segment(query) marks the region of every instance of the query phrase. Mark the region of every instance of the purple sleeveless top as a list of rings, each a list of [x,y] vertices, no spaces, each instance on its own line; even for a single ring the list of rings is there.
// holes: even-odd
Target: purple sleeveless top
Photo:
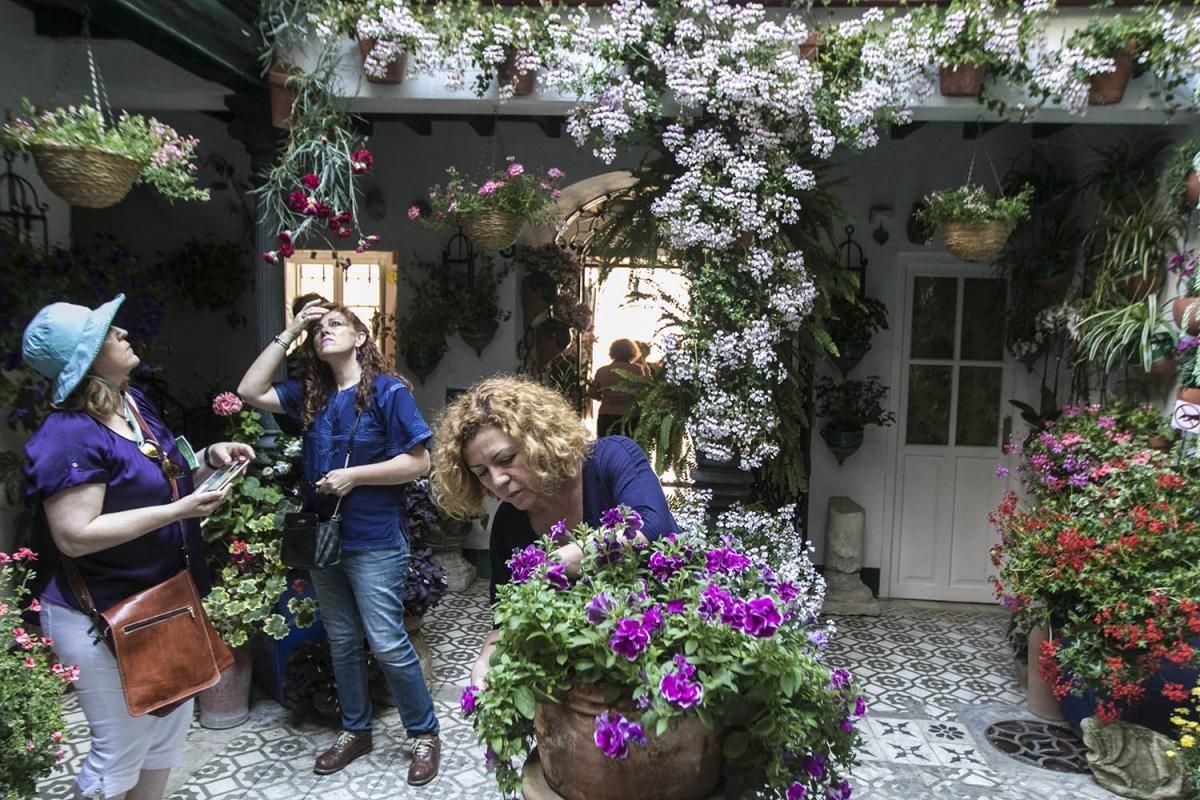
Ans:
[[[58,411],[51,413],[26,445],[26,500],[36,507],[33,548],[39,555],[34,563],[42,600],[78,609],[79,605],[61,569],[59,554],[51,538],[41,501],[65,490],[84,484],[104,484],[106,488],[101,513],[110,513],[171,502],[170,486],[157,461],[141,453],[136,443],[117,434],[83,412]],[[116,546],[75,559],[97,607],[101,612],[134,593],[171,577],[183,567],[180,524],[173,524]],[[141,414],[170,459],[183,467],[184,474],[176,481],[181,497],[193,492],[192,478],[170,432],[149,400],[136,389],[129,389]],[[192,574],[202,595],[210,589],[198,519],[184,520]]]

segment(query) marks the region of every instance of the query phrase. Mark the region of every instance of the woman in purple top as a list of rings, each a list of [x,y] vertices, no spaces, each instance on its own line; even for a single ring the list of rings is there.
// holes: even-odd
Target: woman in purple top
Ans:
[[[511,580],[508,562],[514,549],[525,548],[561,520],[571,529],[582,521],[599,528],[602,511],[623,505],[637,512],[643,520],[639,540],[652,540],[677,529],[658,479],[638,444],[623,436],[608,436],[592,442],[579,417],[560,394],[526,378],[506,377],[485,380],[454,400],[439,419],[434,435],[433,484],[436,501],[447,513],[460,518],[482,514],[485,494],[502,500],[491,524],[492,600],[497,586]],[[488,633],[471,673],[471,684],[481,686],[499,631]],[[580,546],[571,542],[554,551],[553,557],[566,564],[568,574],[577,575],[584,553]]]
[[[364,636],[388,680],[405,728],[412,741],[413,758],[407,775],[410,785],[425,785],[437,775],[440,754],[439,723],[417,656],[403,627],[403,592],[408,573],[409,547],[401,522],[403,484],[424,475],[430,466],[426,443],[431,435],[405,382],[390,371],[367,326],[347,307],[317,300],[304,306],[288,327],[254,360],[237,389],[245,401],[258,408],[295,417],[302,424],[304,476],[310,487],[305,504],[328,519],[340,498],[342,545],[340,563],[310,572],[329,640],[343,729],[331,747],[315,759],[314,771],[319,774],[335,773],[372,749],[372,708],[368,690]],[[299,350],[304,379],[272,384],[271,379],[291,346],[305,329],[308,335]]]
[[[55,303],[40,310],[24,330],[23,361],[53,382],[53,410],[27,444],[27,498],[38,507],[33,540],[40,553],[39,572],[48,582],[40,593],[42,625],[60,661],[80,667],[76,691],[91,730],[91,748],[76,780],[81,797],[156,800],[162,797],[170,769],[178,764],[192,715],[191,700],[164,717],[128,715],[115,658],[98,639],[62,572],[62,557],[73,558],[99,611],[176,574],[187,560],[201,593],[209,590],[198,521],[220,506],[226,491],[193,494],[194,483],[235,458],[255,456],[248,445],[227,442],[210,445],[198,457],[204,462],[192,471],[156,410],[143,394],[127,386],[130,373],[140,363],[123,330],[111,324],[124,296],[120,295],[94,310],[68,303]],[[173,499],[169,478],[175,478],[180,498]]]

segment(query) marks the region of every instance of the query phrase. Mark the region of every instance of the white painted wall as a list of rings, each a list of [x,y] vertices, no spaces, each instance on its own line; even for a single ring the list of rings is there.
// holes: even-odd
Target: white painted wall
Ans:
[[[927,249],[907,242],[904,227],[914,203],[932,189],[953,187],[965,181],[974,143],[963,139],[961,123],[930,123],[903,140],[887,140],[869,152],[838,157],[835,173],[846,180],[837,188],[868,259],[867,293],[888,304],[891,328],[876,335],[872,348],[849,376],[855,378],[878,374],[889,386],[896,386],[901,377],[892,369],[904,324],[902,307],[904,290],[897,267],[901,254],[945,253],[939,237]],[[822,563],[828,499],[835,495],[849,495],[866,510],[867,530],[864,547],[864,566],[881,568],[881,589],[886,593],[893,517],[898,428],[868,428],[863,447],[840,466],[819,437],[814,435],[808,528],[817,548],[815,562]],[[1057,159],[1085,176],[1095,157],[1090,148],[1123,136],[1160,134],[1178,140],[1190,133],[1184,126],[1154,128],[1080,125],[1048,138]],[[994,182],[986,160],[989,155],[1001,176],[1033,144],[1030,127],[1008,126],[994,129],[979,140],[974,176],[991,187]],[[891,206],[895,218],[887,224],[890,240],[882,248],[871,239],[872,226],[867,223],[869,209],[878,206]],[[1015,397],[1037,405],[1038,378],[1019,365],[1014,366]],[[1023,431],[1019,413],[1009,405],[1002,414],[1012,413],[1015,433]],[[889,398],[891,409],[899,411],[894,393]]]

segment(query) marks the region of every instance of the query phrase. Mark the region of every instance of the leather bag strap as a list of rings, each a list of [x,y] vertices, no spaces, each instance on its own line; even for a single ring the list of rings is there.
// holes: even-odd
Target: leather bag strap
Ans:
[[[343,468],[348,468],[353,448],[354,440],[358,426],[363,412],[359,411],[351,430],[346,457]],[[331,518],[335,518],[339,515],[340,508],[345,496],[340,496],[335,506]]]

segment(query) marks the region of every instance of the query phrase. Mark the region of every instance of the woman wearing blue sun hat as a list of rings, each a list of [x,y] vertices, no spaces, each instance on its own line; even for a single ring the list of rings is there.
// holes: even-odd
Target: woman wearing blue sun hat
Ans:
[[[52,382],[52,411],[27,444],[26,488],[28,501],[36,507],[33,549],[39,550],[38,577],[49,580],[39,594],[42,627],[62,663],[80,668],[75,688],[91,731],[91,748],[76,780],[82,798],[162,799],[170,769],[178,765],[192,714],[193,702],[187,701],[166,716],[132,716],[127,712],[118,668],[112,653],[97,637],[64,573],[63,555],[74,562],[100,612],[131,595],[165,580],[180,571],[185,558],[202,595],[209,587],[198,521],[218,508],[228,490],[193,494],[194,484],[234,459],[255,457],[249,445],[227,442],[213,444],[194,456],[194,469],[146,395],[129,386],[129,376],[141,361],[127,340],[127,332],[112,322],[125,296],[121,295],[95,309],[58,301],[40,310],[24,330],[23,361]]]

